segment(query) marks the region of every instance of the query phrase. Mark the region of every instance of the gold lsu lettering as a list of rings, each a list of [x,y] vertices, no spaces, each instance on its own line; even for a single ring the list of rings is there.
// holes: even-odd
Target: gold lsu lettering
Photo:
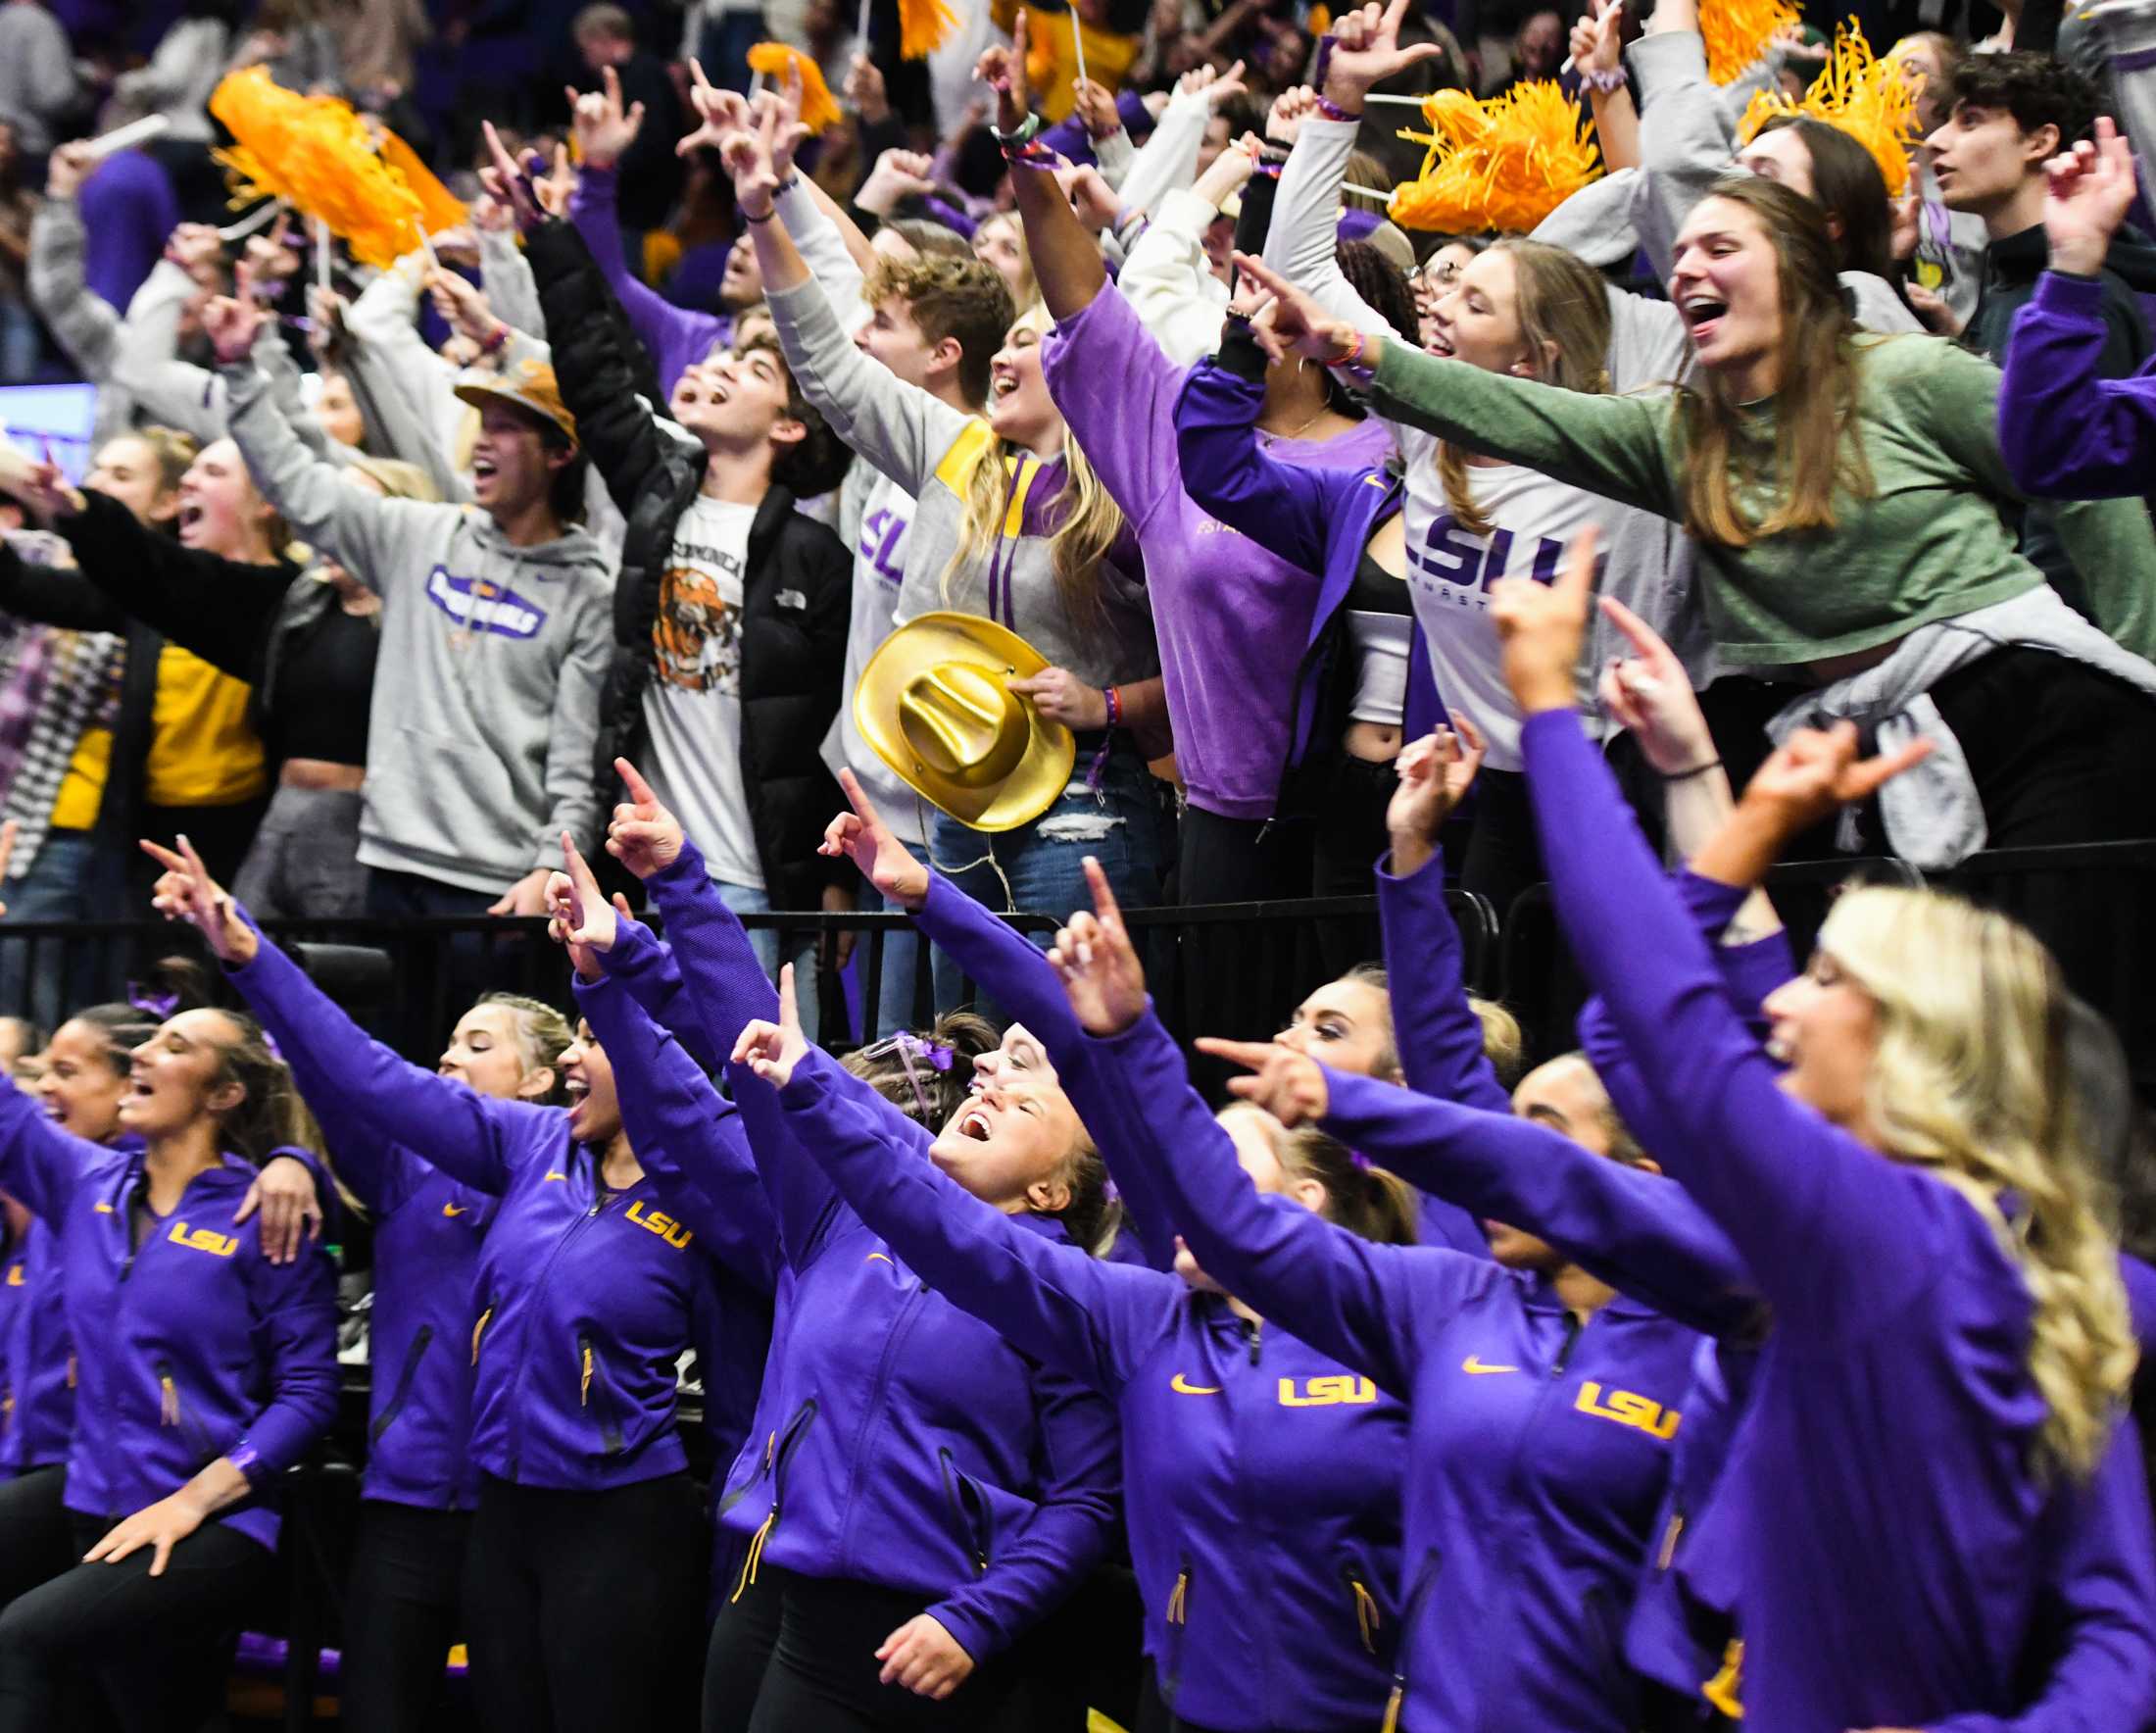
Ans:
[[[1578,1411],[1642,1431],[1665,1443],[1673,1438],[1681,1420],[1680,1411],[1664,1408],[1647,1397],[1624,1390],[1605,1390],[1597,1381],[1584,1380],[1574,1405]]]
[[[626,1213],[627,1219],[661,1237],[670,1246],[677,1250],[685,1249],[694,1237],[692,1230],[676,1221],[663,1212],[654,1211],[646,1212],[643,1204],[641,1200],[631,1204]]]
[[[1278,1401],[1280,1406],[1292,1408],[1374,1404],[1377,1400],[1377,1389],[1371,1380],[1345,1374],[1316,1375],[1304,1381],[1299,1391],[1294,1379],[1284,1377],[1278,1380]]]
[[[220,1234],[207,1228],[190,1228],[182,1218],[173,1222],[169,1237],[173,1244],[222,1258],[228,1258],[236,1255],[240,1242],[236,1237]]]

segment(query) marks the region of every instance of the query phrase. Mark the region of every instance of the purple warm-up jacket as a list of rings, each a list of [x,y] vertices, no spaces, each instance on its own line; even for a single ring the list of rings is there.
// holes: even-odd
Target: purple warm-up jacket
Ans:
[[[927,1285],[840,1198],[801,1146],[832,1133],[821,1117],[849,1102],[891,1159],[923,1163],[930,1135],[816,1051],[781,1098],[742,1066],[728,1072],[748,1134],[749,1159],[707,1140],[673,1137],[671,1154],[687,1182],[705,1188],[761,1178],[784,1258],[774,1340],[748,1447],[733,1463],[718,1499],[721,1539],[746,1550],[743,1589],[763,1560],[813,1577],[870,1582],[929,1597],[928,1610],[977,1662],[1001,1653],[1071,1592],[1105,1555],[1117,1513],[1116,1425],[1110,1405],[1069,1376],[1032,1362]],[[737,920],[718,899],[692,848],[646,884],[664,916],[683,983],[681,1011],[701,1023],[705,1050],[728,1053],[748,1020],[776,1015],[776,1000]],[[661,1112],[696,1113],[680,1062],[662,1061],[681,1085],[654,1103]],[[1033,1215],[1012,1218],[1047,1241],[1065,1245],[1060,1223]]]
[[[1181,1054],[1151,1013],[1105,1045],[1128,1078],[1123,1115],[1097,1133],[1123,1164],[1150,1166],[1200,1264],[1251,1307],[1409,1405],[1411,1427],[1405,1481],[1400,1674],[1405,1729],[1631,1729],[1639,1720],[1638,1687],[1620,1656],[1625,1616],[1665,1479],[1697,1335],[1624,1298],[1581,1323],[1545,1280],[1444,1248],[1375,1246],[1284,1198],[1260,1196],[1237,1163],[1231,1142],[1191,1087]],[[1409,1101],[1409,1091],[1372,1087]]]
[[[2012,1717],[2025,1700],[2024,1658],[2043,1616],[2041,1560],[2057,1519],[2048,1486],[2031,1468],[2044,1408],[2025,1365],[2032,1299],[1989,1226],[1965,1197],[1924,1169],[1886,1160],[1785,1093],[1679,898],[1670,889],[1578,717],[1566,710],[1530,717],[1523,740],[1541,838],[1570,945],[1662,1111],[1656,1155],[1737,1248],[1776,1319],[1718,1499],[1743,1514],[1720,1531],[1736,1553],[1737,1621],[1745,1641],[1743,1698],[1747,1726],[1797,1730],[1936,1723],[1949,1716]],[[2121,1643],[2145,1650],[2156,1611],[2156,1574],[2143,1520],[2110,1525],[2121,1584],[2138,1592],[2117,1614]]]
[[[1093,1260],[978,1201],[926,1161],[890,1149],[865,1103],[826,1095],[817,1137],[801,1140],[854,1210],[927,1283],[1024,1355],[1100,1392],[1118,1406],[1130,1548],[1146,1610],[1145,1647],[1166,1703],[1182,1721],[1227,1733],[1364,1733],[1384,1715],[1399,1623],[1400,1485],[1408,1419],[1398,1401],[1281,1329],[1243,1320],[1220,1296],[1196,1292],[1178,1276]]]
[[[1418,1184],[1542,1236],[1602,1280],[1713,1336],[1697,1350],[1665,1499],[1626,1637],[1626,1655],[1639,1671],[1677,1692],[1735,1710],[1744,1698],[1736,1617],[1742,1555],[1740,1499],[1723,1495],[1724,1469],[1745,1411],[1769,1317],[1757,1284],[1735,1246],[1678,1185],[1601,1159],[1520,1121],[1475,1123],[1469,1113],[1349,1078],[1334,1078],[1327,1125]],[[1941,1724],[1957,1733],[2057,1733],[2087,1726],[2138,1726],[2156,1701],[2156,1668],[2143,1613],[2148,1516],[2136,1439],[2122,1426],[2092,1486],[2058,1492],[2042,1525],[2040,1618],[2017,1662],[2017,1712],[2010,1717],[1968,1713]],[[1789,975],[1787,942],[1779,932],[1740,946],[1718,943],[1747,893],[1684,871],[1671,882],[1706,940],[1738,1015],[1755,1022],[1763,1000]],[[1615,1036],[1597,1000],[1581,1014],[1583,1044],[1628,1124],[1651,1155],[1676,1136],[1652,1091]],[[1380,881],[1389,952],[1445,954],[1446,921],[1435,861],[1413,875]],[[1401,977],[1394,998],[1399,1026],[1460,1046],[1480,1028],[1458,994],[1439,992],[1443,970]],[[2131,1294],[2149,1274],[2134,1259],[2121,1259]]]
[[[2031,495],[2064,499],[2085,499],[2147,493],[2156,474],[2156,360],[2127,378],[2102,377],[2098,369],[2107,339],[2103,285],[2095,279],[2045,271],[2031,300],[2015,315],[1998,397],[1998,445],[2014,485]]]
[[[480,1250],[470,1330],[457,1346],[473,1367],[470,1455],[479,1469],[502,1480],[561,1490],[600,1491],[685,1470],[687,1460],[676,1426],[676,1362],[693,1346],[703,1368],[708,1425],[728,1450],[740,1448],[768,1338],[770,1298],[739,1273],[769,1258],[770,1220],[747,1192],[727,1212],[662,1195],[650,1172],[611,1198],[600,1187],[597,1156],[573,1142],[565,1110],[490,1098],[412,1065],[368,1037],[267,938],[252,963],[226,972],[287,1055],[303,1056],[328,1114],[425,1156],[429,1164],[500,1202]]]
[[[139,1249],[131,1244],[133,1213],[146,1185],[140,1149],[106,1149],[61,1131],[37,1101],[0,1082],[0,1182],[56,1234],[68,1328],[76,1347],[75,1412],[65,1498],[71,1511],[116,1520],[172,1494],[221,1456],[242,1469],[255,1493],[214,1518],[270,1548],[276,1544],[273,1482],[299,1461],[334,1418],[336,1396],[334,1279],[328,1255],[312,1246],[290,1264],[272,1264],[260,1249],[259,1218],[233,1222],[257,1169],[232,1155],[191,1180],[170,1218],[154,1219]]]

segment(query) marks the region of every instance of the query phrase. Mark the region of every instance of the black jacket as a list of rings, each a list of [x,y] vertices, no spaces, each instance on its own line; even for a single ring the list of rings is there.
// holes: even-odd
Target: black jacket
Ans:
[[[558,380],[584,446],[627,522],[613,608],[614,650],[603,696],[595,769],[604,802],[616,799],[615,756],[636,760],[646,741],[643,701],[655,661],[654,630],[675,525],[700,488],[707,461],[701,449],[662,427],[655,407],[664,404],[649,360],[580,237],[566,222],[550,219],[529,236],[528,253],[546,319]],[[842,698],[853,561],[832,530],[796,513],[791,493],[774,483],[759,508],[750,532],[741,627],[742,771],[765,890],[775,909],[814,910],[825,886],[847,880],[841,865],[815,854],[824,829],[843,800],[819,751]]]

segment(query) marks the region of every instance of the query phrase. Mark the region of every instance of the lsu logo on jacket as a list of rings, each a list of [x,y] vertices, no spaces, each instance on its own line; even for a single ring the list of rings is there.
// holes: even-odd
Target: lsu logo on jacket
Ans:
[[[183,1219],[175,1219],[170,1231],[169,1239],[176,1245],[221,1258],[231,1258],[238,1251],[240,1243],[237,1237],[220,1234],[206,1228],[190,1228]]]
[[[626,1218],[660,1237],[676,1250],[685,1249],[694,1237],[692,1231],[662,1211],[646,1211],[642,1199],[630,1204],[626,1213]]]
[[[1603,1386],[1592,1380],[1583,1380],[1574,1406],[1577,1411],[1639,1430],[1665,1442],[1673,1438],[1682,1419],[1678,1411],[1664,1408],[1647,1397],[1633,1392],[1613,1389],[1605,1392]]]

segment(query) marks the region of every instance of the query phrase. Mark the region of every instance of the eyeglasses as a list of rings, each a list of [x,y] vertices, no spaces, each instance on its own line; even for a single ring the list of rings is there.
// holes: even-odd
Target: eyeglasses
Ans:
[[[1435,256],[1407,272],[1408,283],[1417,286],[1448,286],[1460,277],[1464,268],[1458,261],[1442,259]]]

